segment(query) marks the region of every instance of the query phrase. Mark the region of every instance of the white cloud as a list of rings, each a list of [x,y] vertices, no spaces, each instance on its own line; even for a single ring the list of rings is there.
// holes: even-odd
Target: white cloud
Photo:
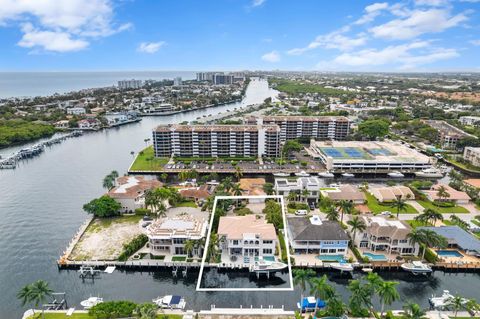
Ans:
[[[442,48],[429,49],[431,43],[427,41],[416,41],[412,43],[390,46],[380,50],[376,49],[367,49],[356,52],[342,54],[336,57],[332,62],[336,65],[354,67],[372,66],[391,65],[398,65],[403,69],[411,69],[421,65],[427,64],[442,60],[453,58],[459,56],[458,52],[454,49]]]
[[[161,41],[157,42],[142,42],[137,49],[139,52],[152,54],[158,51],[161,47],[165,45],[167,43],[164,41]]]
[[[444,6],[448,4],[450,2],[447,0],[415,0],[415,5],[420,6],[431,6],[435,7]]]
[[[472,45],[479,46],[480,46],[480,39],[476,40],[473,40],[469,41]]]
[[[41,47],[49,51],[58,52],[62,52],[77,51],[86,48],[89,44],[88,42],[80,39],[72,39],[71,35],[65,32],[47,31],[41,31],[36,29],[30,24],[26,24],[21,28],[24,33],[21,39],[17,44],[22,47],[29,48]]]
[[[41,35],[50,35],[57,34],[56,39],[62,38],[70,40],[72,51],[78,50],[79,47],[87,47],[89,39],[108,36],[129,29],[132,25],[128,23],[118,26],[113,22],[113,5],[111,0],[70,0],[66,1],[52,0],[0,0],[0,25],[17,25],[21,26],[28,22],[34,30],[36,39]],[[28,41],[28,43],[45,50],[49,50],[52,46],[40,41]],[[33,35],[24,33],[24,38],[31,38]]]
[[[392,20],[382,25],[377,26],[370,29],[369,30],[375,37],[389,39],[409,39],[414,38],[426,33],[437,33],[458,25],[462,22],[467,20],[467,16],[464,13],[453,16],[451,16],[448,10],[442,9],[432,9],[428,10],[416,10],[411,13],[408,18]]]
[[[359,25],[364,24],[373,21],[379,14],[380,16],[381,11],[387,9],[389,6],[387,2],[382,2],[384,3],[375,3],[366,7],[365,8],[365,12],[366,12],[361,18],[353,23]]]
[[[278,62],[281,60],[280,54],[276,51],[272,51],[263,55],[262,55],[261,59],[265,61],[273,63]]]
[[[341,51],[348,51],[356,47],[364,45],[367,41],[367,37],[365,35],[361,34],[354,38],[349,37],[344,35],[343,33],[348,31],[351,29],[347,26],[339,30],[332,32],[328,34],[319,36],[307,46],[303,48],[295,48],[286,52],[290,55],[300,55],[310,50],[320,47],[328,49],[337,49]]]
[[[266,0],[253,0],[252,3],[252,7],[256,7],[260,6],[264,3],[265,3]]]

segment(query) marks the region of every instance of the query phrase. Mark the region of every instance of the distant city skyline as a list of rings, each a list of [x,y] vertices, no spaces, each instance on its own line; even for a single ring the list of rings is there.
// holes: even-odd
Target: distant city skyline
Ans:
[[[171,2],[140,0],[106,0],[24,1],[0,0],[0,71],[83,71],[146,70],[262,70],[412,72],[463,71],[480,72],[480,0],[341,1],[333,2],[309,0],[299,2],[270,0],[178,1]]]

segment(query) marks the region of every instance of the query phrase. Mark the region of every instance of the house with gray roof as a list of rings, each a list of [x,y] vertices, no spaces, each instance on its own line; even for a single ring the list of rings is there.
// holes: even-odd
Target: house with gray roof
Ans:
[[[448,242],[448,247],[453,248],[458,248],[464,251],[466,254],[471,255],[480,256],[480,240],[473,235],[458,226],[443,226],[439,227],[421,227],[421,229],[427,229],[433,231],[438,234],[446,238]]]
[[[330,221],[323,221],[316,215],[309,218],[301,217],[291,217],[287,219],[288,226],[287,228],[290,244],[295,254],[309,254],[332,255],[346,255],[348,250],[349,237],[338,222]]]

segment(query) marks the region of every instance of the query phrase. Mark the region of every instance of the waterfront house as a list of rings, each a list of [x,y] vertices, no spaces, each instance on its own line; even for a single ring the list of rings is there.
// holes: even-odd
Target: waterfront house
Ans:
[[[245,196],[265,196],[266,194],[264,190],[263,191],[263,187],[265,183],[265,179],[263,178],[243,178],[239,180],[239,186],[242,191],[242,195]],[[260,197],[261,198],[249,199],[250,204],[251,203],[262,203],[266,200],[264,198]]]
[[[354,243],[361,249],[367,249],[373,251],[382,251],[389,254],[408,255],[417,254],[419,249],[418,244],[412,245],[408,239],[408,235],[411,231],[411,227],[403,221],[388,218],[381,216],[361,216],[366,226],[365,231],[358,231],[354,239]]]
[[[320,187],[321,183],[317,177],[302,177],[295,180],[285,178],[281,178],[275,179],[274,189],[277,195],[281,195],[286,197],[292,192],[299,195],[297,196],[303,198],[306,196],[307,202],[317,202],[319,197],[320,191]],[[303,194],[306,189],[307,193]]]
[[[68,128],[69,126],[69,121],[67,120],[61,120],[54,123],[54,124],[56,128],[62,128],[60,129]]]
[[[351,201],[355,204],[364,204],[366,200],[366,195],[355,186],[347,184],[344,184],[337,188],[331,189],[327,189],[321,190],[321,196],[329,198],[333,201],[336,202],[343,200]]]
[[[275,229],[273,225],[269,223],[263,218],[259,218],[254,214],[243,216],[226,216],[220,217],[218,229],[217,233],[220,240],[220,247],[222,254],[230,258],[233,256],[241,256],[245,257],[252,256],[272,256],[276,254],[277,238]]]
[[[162,183],[157,180],[152,179],[152,180],[145,179],[144,177],[138,176],[123,176],[116,179],[117,185],[106,194],[113,198],[122,205],[121,213],[129,213],[133,212],[138,208],[145,208],[145,195],[146,191],[157,188],[162,186]]]
[[[342,228],[338,222],[332,221],[323,221],[316,215],[309,218],[301,217],[291,217],[287,219],[288,223],[288,238],[292,249],[295,254],[308,254],[331,255],[339,255],[346,256],[348,249],[349,238],[346,232]]]
[[[192,187],[181,189],[179,190],[179,194],[184,198],[190,200],[192,200],[199,204],[203,203],[207,198],[213,194],[216,187],[216,185],[207,183],[197,187]]]
[[[449,201],[458,204],[465,204],[469,203],[470,199],[469,195],[464,192],[456,190],[446,184],[437,184],[432,186],[430,190],[422,191],[430,201]],[[441,186],[443,186],[446,192],[449,196],[440,198],[438,191]]]
[[[203,248],[200,245],[200,240],[206,236],[208,223],[203,219],[189,215],[182,215],[174,217],[159,218],[147,227],[147,233],[150,252],[154,255],[188,255],[201,257]],[[189,240],[196,242],[192,251],[190,252],[185,250],[185,243]]]
[[[460,226],[453,226],[429,227],[420,227],[420,229],[425,229],[433,231],[438,234],[446,238],[448,244],[448,248],[456,248],[461,250],[467,254],[476,256],[480,258],[480,240],[470,233],[459,227]]]
[[[415,197],[411,189],[407,187],[402,185],[403,186],[380,187],[373,187],[369,190],[372,195],[381,203],[386,202],[390,202],[394,201],[398,198],[405,200],[414,199]]]
[[[463,159],[466,161],[475,166],[480,166],[480,147],[466,147],[464,148]]]
[[[73,107],[71,108],[67,108],[66,110],[67,114],[74,115],[82,115],[86,113],[86,111],[84,107]]]
[[[78,121],[78,127],[79,129],[88,130],[95,130],[100,128],[101,122],[94,118],[87,118],[89,119],[85,119]]]

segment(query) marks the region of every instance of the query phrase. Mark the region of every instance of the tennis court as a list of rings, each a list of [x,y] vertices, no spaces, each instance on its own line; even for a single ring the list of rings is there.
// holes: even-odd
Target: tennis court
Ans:
[[[327,156],[336,159],[365,159],[369,158],[369,155],[364,151],[360,148],[354,147],[323,147],[319,149]]]
[[[372,155],[377,156],[388,156],[393,154],[388,150],[381,148],[377,148],[379,149],[369,149],[366,151]]]

